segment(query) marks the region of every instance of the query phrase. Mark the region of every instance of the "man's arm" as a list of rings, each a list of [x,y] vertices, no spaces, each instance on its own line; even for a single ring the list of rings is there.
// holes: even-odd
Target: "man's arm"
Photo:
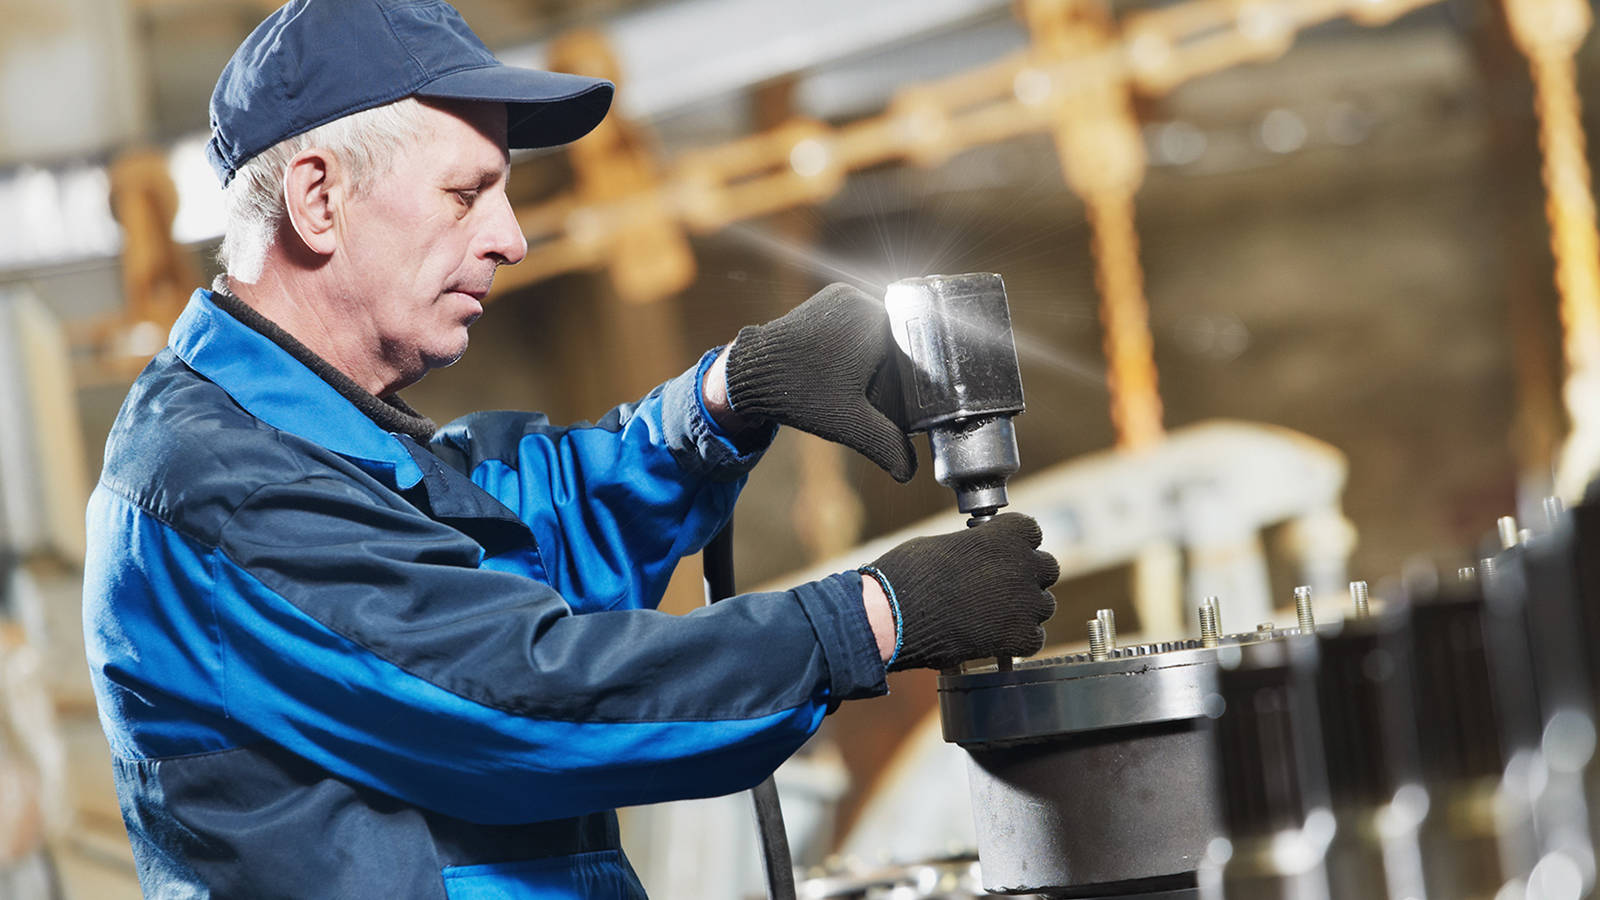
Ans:
[[[453,816],[488,824],[547,819],[624,805],[732,792],[760,780],[799,746],[838,702],[885,692],[885,670],[1036,651],[1056,570],[1031,519],[1009,513],[982,527],[906,542],[863,571],[885,585],[893,626],[863,602],[863,575],[845,572],[783,592],[739,596],[681,617],[648,610],[605,611],[576,616],[558,593],[529,578],[479,567],[482,547],[456,530],[419,514],[404,499],[334,475],[259,488],[234,506],[214,545],[178,530],[102,485],[89,504],[90,527],[102,536],[86,567],[86,617],[98,624],[89,654],[115,755],[133,760],[220,750],[267,739],[347,780]]]
[[[234,744],[264,738],[350,781],[456,817],[490,823],[555,818],[624,805],[732,792],[758,782],[799,746],[838,701],[884,692],[884,665],[862,608],[859,575],[849,572],[783,592],[741,596],[681,617],[634,609],[574,616],[558,593],[528,578],[475,567],[481,548],[455,530],[339,479],[320,477],[258,490],[235,512],[214,549],[99,491],[90,516],[134,525],[118,532],[147,552],[137,567],[116,578],[116,638],[91,654],[111,716],[126,707],[141,717],[114,751],[126,759],[227,748],[194,746],[162,722],[211,721]],[[106,559],[130,557],[107,547]]]

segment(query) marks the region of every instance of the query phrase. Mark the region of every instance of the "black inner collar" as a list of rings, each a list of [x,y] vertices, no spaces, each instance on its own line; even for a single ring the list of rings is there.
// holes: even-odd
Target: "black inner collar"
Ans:
[[[387,431],[408,435],[425,447],[437,429],[434,422],[411,407],[397,395],[381,398],[372,394],[312,351],[282,328],[228,292],[219,280],[213,288],[213,301],[217,306],[242,323],[265,336],[320,377],[376,424]]]

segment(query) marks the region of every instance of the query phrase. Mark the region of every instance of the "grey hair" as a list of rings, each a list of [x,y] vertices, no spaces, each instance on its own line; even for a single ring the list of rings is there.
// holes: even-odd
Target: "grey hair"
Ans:
[[[352,193],[362,191],[370,179],[388,170],[398,149],[410,144],[427,125],[422,115],[422,102],[413,96],[391,103],[355,112],[284,140],[264,150],[241,165],[224,192],[225,230],[216,258],[230,277],[252,284],[260,278],[267,254],[286,215],[284,178],[291,158],[309,147],[322,147],[337,157],[346,168]]]

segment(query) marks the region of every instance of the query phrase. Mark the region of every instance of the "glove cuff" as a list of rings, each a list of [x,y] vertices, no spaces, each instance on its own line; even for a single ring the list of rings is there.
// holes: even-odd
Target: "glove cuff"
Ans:
[[[781,398],[785,390],[793,381],[792,365],[782,350],[784,341],[772,339],[762,326],[746,326],[740,330],[731,349],[727,365],[727,385],[729,401],[735,412],[743,417],[772,418],[783,410],[781,405],[770,401],[774,398]]]

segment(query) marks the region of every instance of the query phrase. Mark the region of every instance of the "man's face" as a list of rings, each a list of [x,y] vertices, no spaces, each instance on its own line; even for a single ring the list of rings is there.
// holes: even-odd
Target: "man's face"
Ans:
[[[502,103],[434,102],[423,105],[427,126],[410,145],[399,150],[389,171],[376,173],[362,189],[347,198],[340,228],[344,263],[339,268],[340,291],[378,352],[409,384],[430,369],[451,364],[467,349],[467,329],[481,314],[497,265],[520,262],[528,249],[505,192],[510,163],[506,147],[506,108]]]

